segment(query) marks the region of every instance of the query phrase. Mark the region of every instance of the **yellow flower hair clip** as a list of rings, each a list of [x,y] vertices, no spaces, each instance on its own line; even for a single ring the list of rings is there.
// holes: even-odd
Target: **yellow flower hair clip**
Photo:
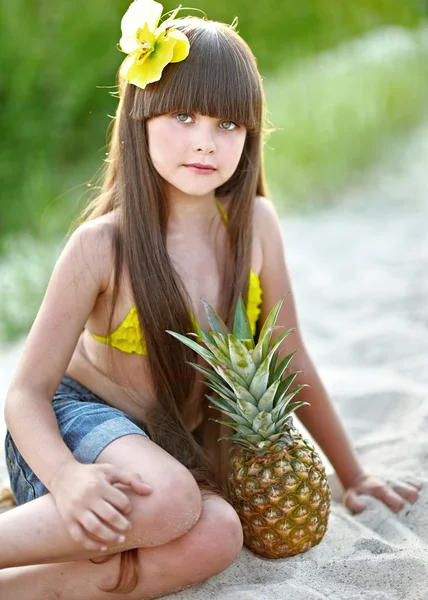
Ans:
[[[150,83],[157,81],[161,78],[164,67],[171,62],[179,62],[185,59],[189,53],[189,41],[186,35],[180,31],[169,26],[182,6],[174,10],[170,17],[159,24],[161,17],[163,6],[154,0],[135,0],[129,7],[122,19],[121,24],[122,36],[119,43],[120,49],[129,55],[123,62],[119,71],[120,75],[131,83],[143,89]]]

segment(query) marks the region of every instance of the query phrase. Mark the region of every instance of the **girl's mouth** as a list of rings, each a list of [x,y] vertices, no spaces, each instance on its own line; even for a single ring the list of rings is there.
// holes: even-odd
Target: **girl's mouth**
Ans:
[[[188,169],[198,173],[207,174],[212,173],[216,171],[216,168],[211,165],[207,164],[198,163],[195,163],[191,164],[187,164],[183,165]]]

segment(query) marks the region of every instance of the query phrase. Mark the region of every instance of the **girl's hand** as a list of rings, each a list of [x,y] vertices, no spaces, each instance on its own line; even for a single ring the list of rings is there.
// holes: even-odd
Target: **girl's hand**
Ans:
[[[106,551],[109,545],[114,546],[125,542],[124,532],[131,527],[130,521],[124,516],[131,511],[131,503],[127,495],[115,484],[120,484],[130,487],[135,492],[141,495],[147,495],[151,493],[151,487],[142,482],[138,474],[123,471],[110,464],[84,464],[77,462],[65,465],[56,475],[52,482],[51,489],[57,508],[70,535],[74,541],[83,545],[87,550],[96,551]]]
[[[343,502],[349,510],[355,513],[359,513],[366,509],[367,505],[358,497],[361,494],[372,496],[384,502],[392,511],[397,512],[405,506],[405,500],[413,504],[418,498],[419,494],[420,485],[406,482],[398,480],[390,485],[385,481],[379,478],[363,474],[356,479],[347,489],[343,495]]]

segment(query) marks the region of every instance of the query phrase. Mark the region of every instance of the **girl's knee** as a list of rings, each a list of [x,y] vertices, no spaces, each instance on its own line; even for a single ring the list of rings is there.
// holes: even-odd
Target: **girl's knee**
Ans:
[[[243,534],[241,522],[235,510],[224,500],[218,498],[214,501],[203,502],[207,504],[205,514],[201,520],[201,534],[194,541],[193,553],[200,561],[201,557],[207,569],[207,577],[217,574],[229,567],[235,560],[241,552],[243,544]]]
[[[217,517],[213,515],[210,520],[209,528],[212,533],[213,545],[216,549],[219,556],[222,556],[227,563],[225,568],[231,564],[241,552],[243,544],[243,532],[241,523],[238,515],[231,505],[224,501],[223,505]]]
[[[137,545],[151,546],[165,544],[185,534],[194,526],[201,516],[202,508],[202,500],[199,488],[194,478],[188,470],[183,467],[171,473],[166,473],[164,478],[158,479],[149,496],[133,496],[132,511],[129,517],[132,523],[132,529],[137,538]]]

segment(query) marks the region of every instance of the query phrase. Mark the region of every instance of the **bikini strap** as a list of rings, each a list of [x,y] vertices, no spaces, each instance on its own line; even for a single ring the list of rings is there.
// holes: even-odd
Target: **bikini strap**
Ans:
[[[225,223],[226,225],[228,222],[228,216],[226,212],[221,204],[217,198],[215,198],[215,201],[219,211],[221,213],[223,220]]]

